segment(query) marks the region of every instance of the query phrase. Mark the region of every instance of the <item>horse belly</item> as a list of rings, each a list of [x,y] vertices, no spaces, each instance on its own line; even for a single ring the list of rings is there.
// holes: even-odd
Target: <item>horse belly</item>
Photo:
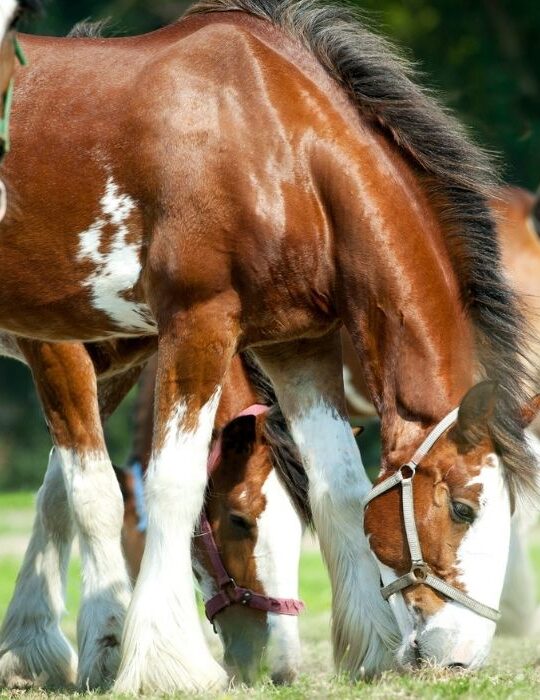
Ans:
[[[61,219],[67,231],[50,231],[44,216],[36,217],[37,225],[19,230],[14,227],[1,232],[0,240],[0,329],[29,337],[47,340],[96,340],[113,336],[134,336],[154,334],[157,326],[145,301],[141,282],[142,266],[141,256],[142,240],[141,214],[135,201],[109,176],[105,182],[90,217],[66,213]]]

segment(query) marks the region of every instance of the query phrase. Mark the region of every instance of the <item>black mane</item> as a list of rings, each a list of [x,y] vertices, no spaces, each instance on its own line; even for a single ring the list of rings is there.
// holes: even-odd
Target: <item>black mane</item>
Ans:
[[[493,195],[497,181],[490,156],[472,143],[463,127],[452,114],[437,101],[429,90],[420,86],[413,66],[388,41],[369,30],[363,17],[350,7],[313,0],[202,0],[189,10],[190,14],[224,11],[238,11],[251,14],[272,23],[304,44],[314,57],[349,95],[363,118],[378,126],[401,150],[421,178],[437,209],[446,234],[446,245],[461,287],[462,302],[472,321],[476,332],[478,361],[484,375],[498,384],[500,395],[490,427],[494,444],[504,463],[510,488],[524,495],[538,494],[536,461],[529,452],[524,439],[520,415],[532,379],[527,367],[528,334],[514,294],[502,275],[498,237],[487,199]]]
[[[265,436],[271,451],[272,462],[278,476],[289,494],[298,513],[305,524],[312,526],[312,517],[308,495],[308,479],[295,444],[291,436],[271,384],[251,354],[246,352],[242,354],[242,360],[251,382],[261,402],[271,407],[265,422]]]

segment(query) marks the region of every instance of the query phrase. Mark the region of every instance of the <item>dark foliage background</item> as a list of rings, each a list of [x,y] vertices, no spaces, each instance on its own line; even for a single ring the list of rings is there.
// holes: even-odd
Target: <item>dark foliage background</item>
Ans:
[[[408,50],[426,76],[427,82],[439,90],[450,105],[455,108],[483,144],[500,153],[505,179],[532,189],[540,182],[540,54],[538,47],[540,33],[540,3],[532,0],[357,0],[356,4],[388,35]],[[41,480],[50,442],[42,420],[27,370],[8,360],[0,360],[0,488],[36,486]],[[178,18],[189,3],[169,0],[49,0],[46,4],[46,13],[30,21],[27,31],[63,36],[79,20],[112,18],[109,33],[120,35],[150,31]],[[108,433],[113,459],[121,463],[128,449],[129,437],[129,400],[110,423]]]

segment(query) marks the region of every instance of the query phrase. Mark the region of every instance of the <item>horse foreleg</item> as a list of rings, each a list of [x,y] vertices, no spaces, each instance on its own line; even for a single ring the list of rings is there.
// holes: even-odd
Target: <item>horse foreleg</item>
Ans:
[[[389,607],[380,594],[379,574],[363,529],[363,500],[371,486],[363,466],[345,411],[339,338],[334,336],[320,340],[299,342],[278,347],[270,346],[256,353],[273,383],[277,397],[300,453],[309,478],[309,496],[315,524],[323,555],[329,570],[332,586],[332,629],[335,661],[338,667],[356,677],[374,674],[391,665],[392,649],[396,641],[396,627]]]
[[[207,475],[208,451],[223,378],[234,351],[236,339],[231,329],[235,325],[218,309],[209,304],[198,307],[198,312],[177,314],[170,319],[159,341],[155,407],[154,441],[146,479],[147,527],[146,545],[123,637],[122,662],[115,688],[117,692],[154,692],[201,691],[222,687],[226,682],[226,674],[213,658],[206,645],[197,611],[193,582],[190,547],[194,527],[202,508]]]
[[[73,528],[58,454],[52,449],[45,478],[37,499],[37,510],[31,537],[9,606],[0,631],[0,685],[11,687],[40,686],[59,687],[75,684],[78,658],[60,628],[60,618],[64,610],[64,599],[66,574],[73,534]]]
[[[122,554],[120,537],[123,517],[123,503],[119,487],[106,450],[99,412],[95,371],[85,348],[79,344],[50,344],[33,342],[23,346],[26,358],[32,368],[36,385],[61,465],[69,506],[78,534],[82,568],[82,596],[77,627],[79,654],[78,685],[83,688],[107,687],[114,679],[119,661],[119,650],[122,628],[131,593],[129,580]]]

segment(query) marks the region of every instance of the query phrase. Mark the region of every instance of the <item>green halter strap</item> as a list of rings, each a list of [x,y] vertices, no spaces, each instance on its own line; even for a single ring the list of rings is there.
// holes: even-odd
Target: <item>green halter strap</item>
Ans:
[[[3,97],[3,114],[0,120],[0,160],[10,149],[10,145],[9,128],[13,94],[14,79],[12,78],[9,83],[8,87]],[[27,60],[16,35],[14,35],[13,42],[15,54],[21,66],[27,66]]]

